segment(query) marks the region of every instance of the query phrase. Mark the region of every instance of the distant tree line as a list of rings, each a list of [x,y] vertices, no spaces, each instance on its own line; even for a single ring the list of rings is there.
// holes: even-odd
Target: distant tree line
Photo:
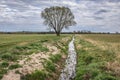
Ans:
[[[81,30],[83,31],[79,31],[67,32],[61,32],[61,34],[120,34],[119,32],[112,33],[108,32],[93,32],[85,30]],[[54,31],[44,32],[32,32],[26,31],[22,31],[20,32],[0,32],[0,34],[55,34],[55,32]]]

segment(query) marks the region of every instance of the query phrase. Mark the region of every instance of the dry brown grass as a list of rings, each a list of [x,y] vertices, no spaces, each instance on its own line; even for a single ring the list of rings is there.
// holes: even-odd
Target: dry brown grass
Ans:
[[[107,62],[106,67],[108,71],[112,71],[115,76],[120,76],[120,63],[117,61],[113,61],[115,62]]]

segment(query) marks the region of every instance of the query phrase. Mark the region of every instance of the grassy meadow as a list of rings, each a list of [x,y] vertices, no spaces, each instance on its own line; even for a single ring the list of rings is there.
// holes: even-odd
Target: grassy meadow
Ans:
[[[56,35],[52,35],[48,34],[47,35],[43,34],[45,35],[40,34],[42,35],[36,34],[0,34],[0,50],[4,51],[5,50],[9,49],[17,45],[19,46],[20,45],[24,45],[34,42],[41,40],[49,40],[47,39],[51,40],[49,39],[53,40],[52,39],[56,40],[58,38],[54,36]]]
[[[64,67],[65,60],[67,56],[68,48],[68,43],[70,42],[72,34],[63,34],[59,37],[58,37],[54,34],[5,34],[0,34],[0,78],[1,80],[4,75],[5,74],[9,74],[8,71],[15,71],[16,74],[20,74],[21,76],[21,80],[58,80],[61,71]],[[75,37],[75,44],[77,55],[76,75],[75,79],[73,80],[120,80],[120,35],[116,34],[76,34]],[[28,66],[28,69],[34,68],[34,70],[27,70],[32,72],[23,74],[25,72],[21,72],[20,69],[24,69],[25,66]],[[33,65],[37,65],[39,67],[37,67]]]
[[[2,78],[4,74],[9,74],[8,71],[15,71],[16,74],[21,74],[24,72],[20,72],[19,68],[21,68],[24,70],[23,68],[27,65],[29,70],[29,68],[34,69],[35,67],[35,70],[32,70],[31,73],[26,73],[26,74],[21,76],[21,79],[24,80],[37,80],[54,79],[58,78],[59,75],[63,66],[64,66],[63,61],[64,60],[65,60],[66,55],[68,47],[67,49],[67,47],[68,43],[71,38],[70,36],[66,35],[62,35],[59,37],[53,34],[43,34],[45,35],[39,34],[0,34],[0,79]],[[41,70],[37,69],[40,68],[33,65],[41,66],[40,69]],[[21,62],[24,61],[24,63],[23,64],[19,63]],[[25,68],[26,70],[27,68],[27,67]],[[36,61],[38,62],[33,62]],[[56,66],[59,65],[61,66]],[[37,58],[34,58],[35,57]]]
[[[77,73],[76,71],[77,74],[75,80],[120,80],[120,35],[110,34],[84,34],[82,35],[77,35],[76,38],[76,48],[78,55]]]

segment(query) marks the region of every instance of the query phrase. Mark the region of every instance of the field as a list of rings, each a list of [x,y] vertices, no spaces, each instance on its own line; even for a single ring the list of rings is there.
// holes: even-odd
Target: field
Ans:
[[[61,71],[64,67],[65,60],[67,56],[68,50],[68,44],[71,40],[72,34],[63,34],[59,37],[53,34],[43,34],[45,35],[39,34],[0,34],[0,79],[5,80],[7,80],[7,78],[10,78],[14,80],[20,80],[19,77],[20,75],[21,80],[58,80]],[[75,37],[75,44],[77,55],[76,75],[76,76],[74,80],[120,80],[120,35],[116,34],[76,34]]]
[[[61,35],[60,37],[56,37],[56,35],[52,34],[43,35],[41,34],[0,34],[0,79],[4,80],[6,80],[9,78],[13,80],[19,80],[17,76],[21,76],[21,79],[24,80],[38,80],[38,79],[42,80],[47,79],[49,78],[50,80],[58,78],[58,77],[63,66],[64,66],[63,61],[64,59],[65,61],[67,50],[67,46],[70,39],[71,39],[70,36],[66,35]],[[4,74],[7,74],[5,77]],[[2,78],[3,76],[3,79]]]
[[[104,34],[84,34],[82,35],[77,35],[76,38],[76,47],[78,55],[77,73],[76,71],[77,74],[75,80],[120,80],[120,35]]]
[[[1,51],[6,50],[9,48],[13,47],[17,45],[19,46],[20,45],[24,45],[28,44],[32,42],[35,42],[40,40],[51,39],[52,41],[52,38],[55,38],[55,35],[44,35],[30,34],[0,34],[0,50],[3,50]]]

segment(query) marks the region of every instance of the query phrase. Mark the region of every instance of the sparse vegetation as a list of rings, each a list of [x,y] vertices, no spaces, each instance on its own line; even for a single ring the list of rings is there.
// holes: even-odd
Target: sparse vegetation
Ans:
[[[10,65],[9,68],[10,69],[15,69],[23,66],[19,65],[20,64],[12,64],[14,65]]]
[[[119,39],[120,36],[116,35],[100,35],[94,34],[96,35],[85,35],[77,36],[76,45],[77,52],[78,54],[78,59],[77,70],[76,74],[77,73],[75,80],[118,80],[120,79],[119,74],[119,72],[114,71],[116,70],[120,70],[119,66],[120,62],[117,57],[118,56],[117,52],[119,51],[113,49],[116,48],[116,49],[119,47],[110,48],[110,45],[115,43],[119,43],[118,39]],[[110,63],[114,63],[117,62],[116,64],[117,64],[116,66],[112,67],[113,65]],[[99,45],[104,44],[105,48],[104,49]],[[110,39],[110,36],[117,37],[115,38]],[[105,45],[107,42],[108,45]],[[80,46],[82,47],[79,47]]]
[[[47,73],[45,71],[41,71],[37,70],[31,74],[28,74],[22,77],[22,80],[45,80],[47,76]]]
[[[1,63],[0,66],[1,67],[5,67],[5,68],[9,66],[9,63],[5,61]]]
[[[4,53],[6,54],[2,54],[1,57],[3,60],[13,61],[17,60],[17,56],[15,55],[10,54],[12,53]]]
[[[46,60],[45,62],[44,60],[43,66],[44,64],[44,68],[48,71],[50,71],[55,72],[56,68],[55,70],[55,64],[52,62],[48,60]]]
[[[59,61],[61,58],[62,57],[61,54],[54,54],[56,55],[51,55],[50,58],[51,61],[55,63]]]
[[[8,70],[11,70],[16,69],[22,66],[17,63],[17,64],[15,63],[19,60],[21,60],[25,57],[28,62],[33,58],[29,57],[26,58],[26,56],[32,55],[34,53],[38,54],[37,53],[41,52],[45,54],[47,54],[48,51],[51,55],[46,59],[43,59],[44,69],[42,70],[37,70],[29,74],[22,76],[22,80],[54,80],[58,79],[59,76],[62,69],[63,66],[64,68],[64,64],[63,61],[65,61],[65,58],[63,58],[63,54],[65,56],[67,55],[68,47],[68,43],[70,39],[62,39],[66,37],[66,35],[59,37],[58,37],[54,35],[19,35],[19,37],[16,33],[16,38],[14,34],[13,34],[8,36],[8,35],[2,36],[0,35],[2,40],[0,40],[0,62],[0,79],[2,78],[4,74],[6,74]],[[77,64],[76,75],[77,73],[75,80],[119,80],[120,78],[120,57],[119,51],[120,45],[119,41],[120,37],[119,35],[115,35],[91,34],[82,34],[81,36],[77,35],[75,39],[76,50],[78,54],[77,53],[78,59],[77,57],[78,62]],[[46,44],[50,44],[54,46],[58,49],[59,49],[59,53],[57,54],[51,54],[49,48],[46,45]],[[10,36],[12,36],[13,40],[9,37]],[[19,73],[19,71],[16,71],[16,73]],[[22,38],[25,37],[25,39]],[[15,37],[16,39],[16,40],[14,39]]]
[[[0,71],[0,80],[3,76],[3,75],[7,73],[7,69],[5,69],[1,68]]]
[[[4,74],[6,74],[8,70],[12,70],[16,69],[20,67],[22,68],[22,67],[18,62],[23,59],[26,58],[25,61],[29,62],[33,58],[26,57],[32,55],[34,52],[34,54],[41,53],[51,56],[47,59],[49,60],[42,63],[46,64],[44,66],[44,71],[39,70],[35,71],[34,70],[32,74],[28,74],[24,76],[22,76],[22,80],[44,80],[50,78],[52,79],[54,76],[54,79],[57,79],[59,75],[61,70],[60,69],[65,65],[63,64],[59,66],[57,65],[61,64],[62,55],[66,55],[64,53],[67,48],[68,41],[70,38],[62,40],[61,39],[66,37],[66,35],[62,35],[59,37],[55,36],[54,34],[50,35],[49,34],[45,35],[41,35],[33,34],[29,35],[25,34],[24,35],[18,34],[0,34],[1,39],[0,46],[0,59],[2,62],[0,64],[0,79],[2,78]],[[56,47],[56,44],[60,44],[58,45],[61,46],[56,48],[60,50],[59,54],[54,54],[48,55],[50,54],[49,51],[49,47],[47,47],[47,44],[49,44]],[[15,73],[18,74],[19,72],[21,76],[21,74],[18,69]],[[64,48],[64,52],[63,50]],[[49,54],[47,54],[48,52]],[[25,64],[27,64],[26,62]],[[32,64],[31,65],[32,67]]]

